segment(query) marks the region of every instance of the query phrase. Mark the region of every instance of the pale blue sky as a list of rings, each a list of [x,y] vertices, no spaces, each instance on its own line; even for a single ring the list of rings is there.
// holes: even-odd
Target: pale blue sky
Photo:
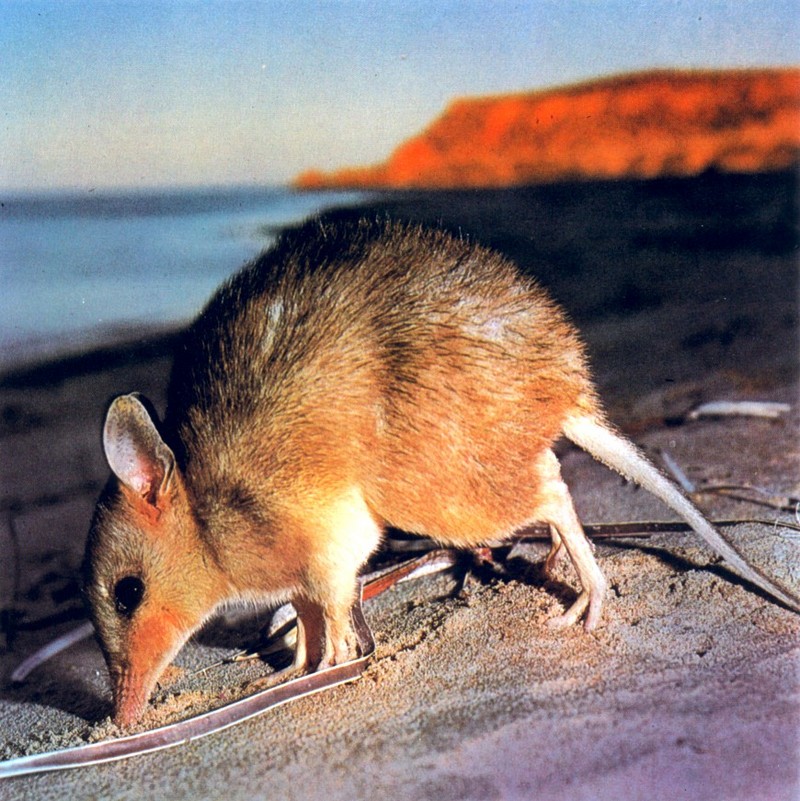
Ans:
[[[383,0],[208,2],[100,2],[96,0],[0,0],[0,188],[89,188],[286,182],[303,169],[365,164],[383,160],[398,143],[425,127],[455,96],[488,94],[547,87],[601,75],[655,67],[738,67],[800,64],[800,2],[761,0],[595,0],[527,1],[485,0]]]

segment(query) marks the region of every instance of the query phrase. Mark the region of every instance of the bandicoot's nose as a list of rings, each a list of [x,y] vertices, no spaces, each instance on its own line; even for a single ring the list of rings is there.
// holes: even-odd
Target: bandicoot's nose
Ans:
[[[126,703],[121,705],[116,705],[113,717],[113,721],[115,725],[121,728],[127,728],[138,722],[142,715],[144,710],[144,703]]]
[[[114,687],[114,706],[113,723],[122,728],[126,728],[135,724],[141,718],[146,706],[149,693],[144,682],[129,674],[122,674]]]

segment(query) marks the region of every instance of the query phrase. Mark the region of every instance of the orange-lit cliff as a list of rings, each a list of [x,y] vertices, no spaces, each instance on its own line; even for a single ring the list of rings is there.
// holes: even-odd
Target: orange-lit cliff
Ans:
[[[734,172],[750,172],[781,169],[797,164],[800,157],[800,68],[714,71],[658,71],[608,78],[556,89],[521,94],[456,100],[428,129],[398,147],[384,164],[346,169],[327,174],[312,170],[298,177],[295,185],[301,188],[420,188],[499,187],[568,179],[639,178],[692,175],[711,169]]]

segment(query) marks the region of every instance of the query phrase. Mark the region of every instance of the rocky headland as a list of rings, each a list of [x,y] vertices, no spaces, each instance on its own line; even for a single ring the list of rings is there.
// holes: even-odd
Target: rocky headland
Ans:
[[[299,188],[444,189],[470,187],[497,188],[570,180],[693,176],[708,171],[748,173],[786,169],[800,161],[800,68],[708,71],[655,71],[611,77],[542,91],[455,100],[425,131],[401,144],[383,164],[343,169],[329,174],[313,170],[300,175],[294,184]]]

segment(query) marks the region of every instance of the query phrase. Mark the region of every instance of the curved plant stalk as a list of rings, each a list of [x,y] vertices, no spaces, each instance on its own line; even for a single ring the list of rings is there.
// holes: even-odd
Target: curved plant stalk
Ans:
[[[22,661],[11,674],[10,679],[11,683],[22,683],[31,672],[54,656],[76,643],[93,635],[94,631],[92,623],[85,620],[82,624],[55,638]]]
[[[357,659],[282,683],[205,713],[152,730],[119,738],[46,753],[21,757],[0,763],[0,779],[40,772],[73,768],[113,761],[166,749],[218,732],[261,714],[274,707],[359,678],[376,648],[371,632],[364,619],[360,599],[354,606],[352,616],[361,652]]]
[[[456,554],[446,551],[435,551],[374,576],[370,582],[361,581],[359,595],[351,613],[360,653],[356,659],[287,681],[210,711],[151,730],[123,737],[60,750],[16,758],[0,763],[0,779],[42,772],[75,768],[124,759],[177,746],[223,730],[264,713],[270,709],[297,699],[358,679],[375,651],[374,639],[362,611],[362,599],[371,598],[399,582],[451,567],[456,563]],[[73,638],[69,645],[86,635],[83,626],[73,632],[82,636]],[[53,654],[52,648],[50,653],[39,660],[37,665]]]

